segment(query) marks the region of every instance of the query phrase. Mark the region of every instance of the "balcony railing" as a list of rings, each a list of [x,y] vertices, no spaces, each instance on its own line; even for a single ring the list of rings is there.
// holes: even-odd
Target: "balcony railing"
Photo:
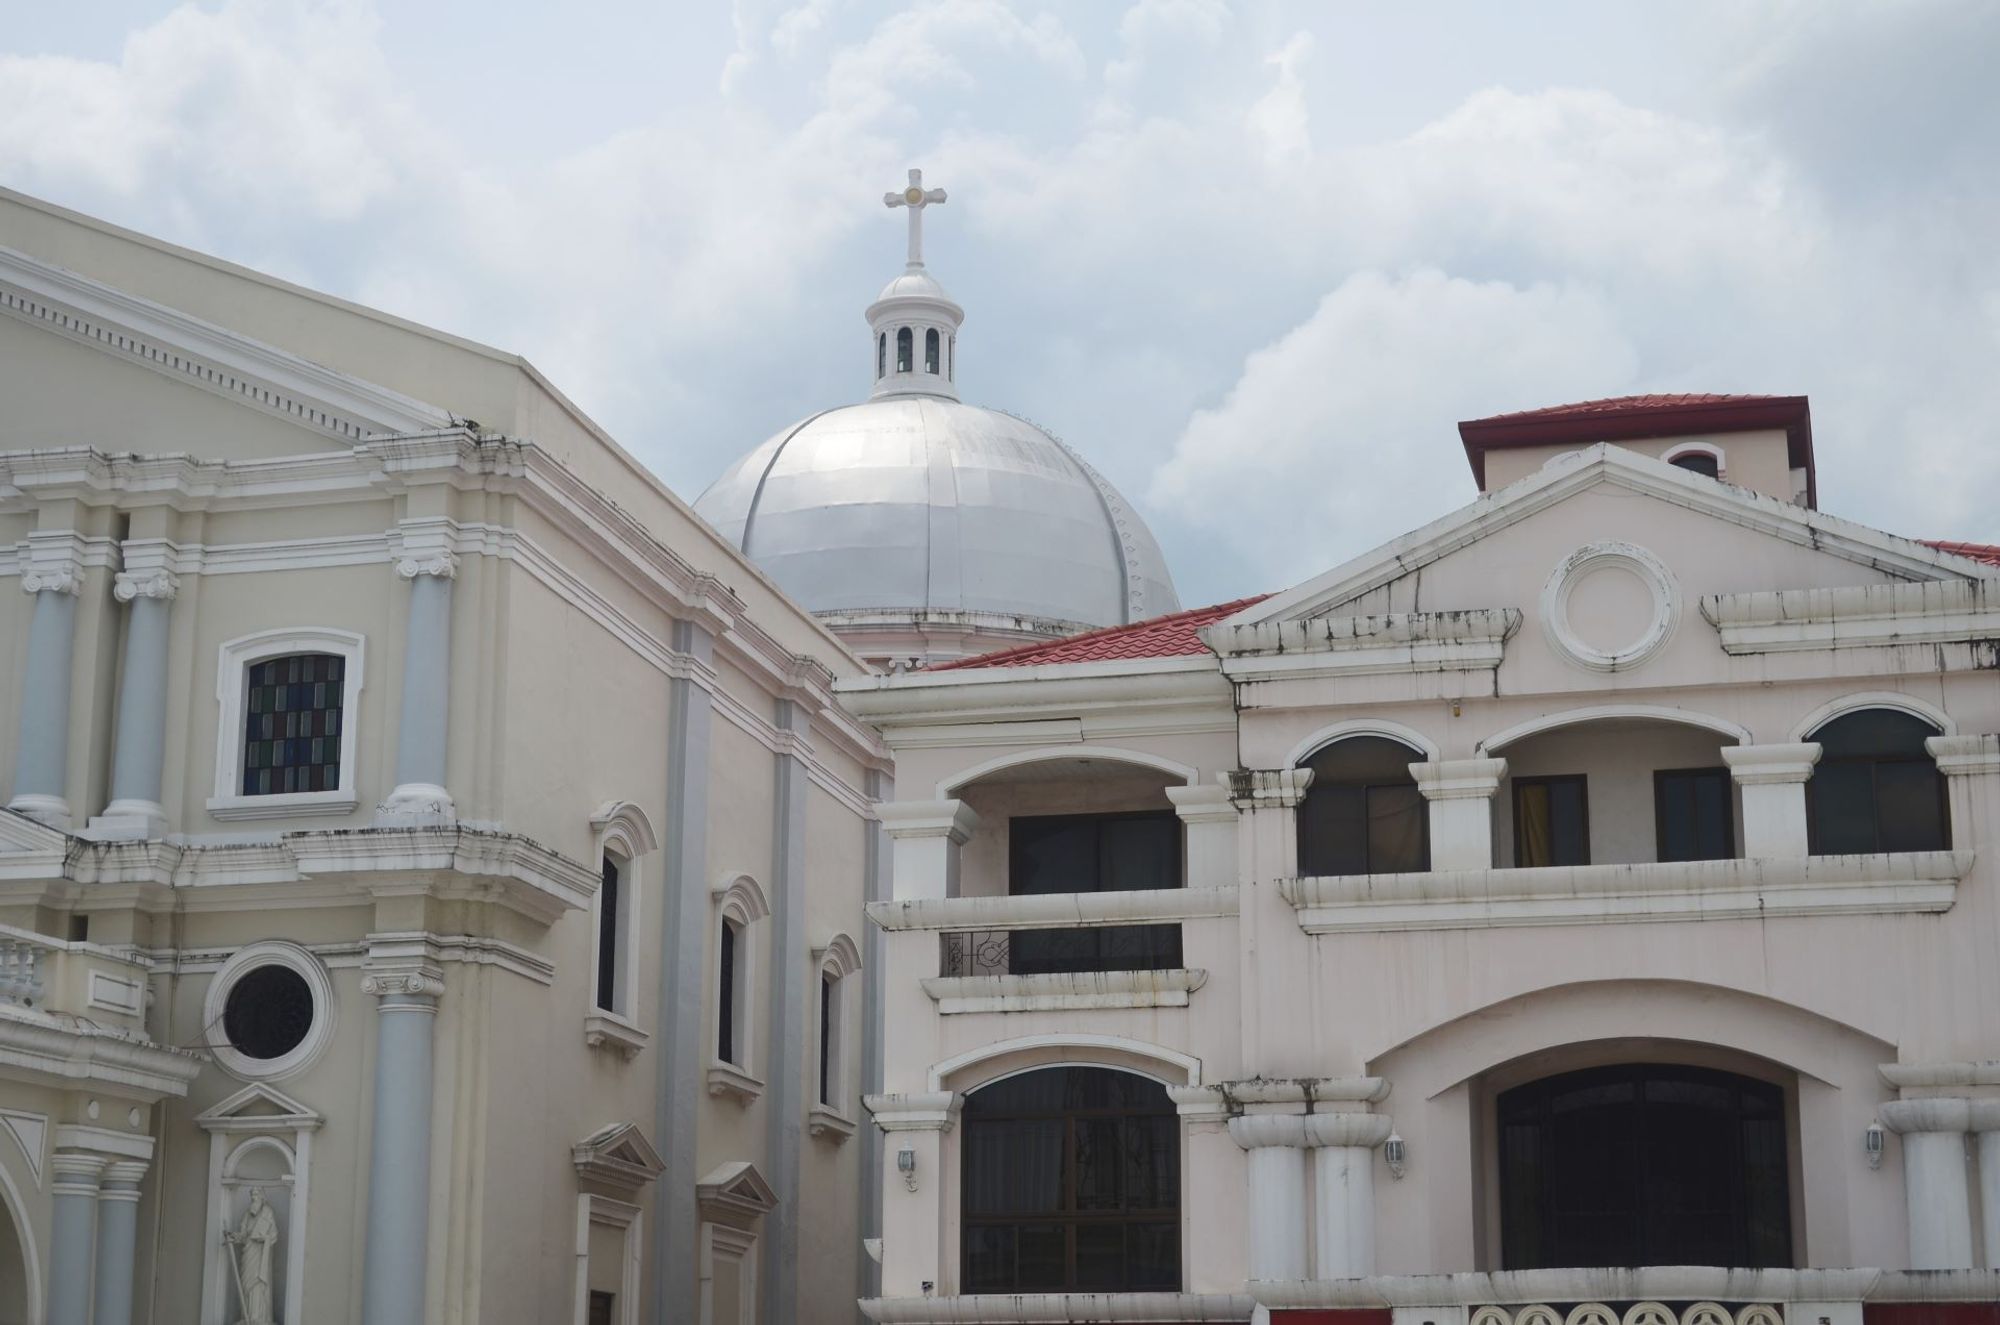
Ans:
[[[10,926],[0,926],[0,1005],[44,1013],[76,1015],[128,1030],[141,1030],[146,1006],[148,960],[84,942],[65,941]]]
[[[942,933],[940,973],[947,977],[1168,970],[1182,965],[1181,928],[1177,923],[1064,929],[979,930]]]

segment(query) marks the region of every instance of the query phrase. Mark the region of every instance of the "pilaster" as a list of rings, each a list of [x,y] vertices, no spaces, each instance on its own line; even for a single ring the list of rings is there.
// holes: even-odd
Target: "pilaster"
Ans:
[[[97,1198],[97,1239],[95,1285],[92,1325],[131,1325],[133,1314],[133,1280],[137,1241],[137,1222],[140,1187],[150,1163],[146,1160],[127,1159],[108,1163],[103,1172]]]
[[[1799,857],[1809,852],[1805,786],[1822,751],[1818,743],[1804,743],[1721,747],[1721,754],[1741,792],[1743,815],[1743,847],[1745,858]]]
[[[1971,1101],[1962,1097],[1928,1097],[1887,1102],[1878,1111],[1882,1124],[1902,1137],[1911,1270],[1967,1269],[1973,1266],[1972,1226],[1966,1168],[1965,1135],[1971,1128]]]
[[[363,967],[362,990],[378,999],[361,1325],[420,1325],[424,1322],[430,1176],[430,1127],[433,1102],[433,1036],[438,1000],[445,988],[440,971],[420,961],[370,962]]]
[[[767,1123],[768,1176],[776,1201],[767,1213],[760,1263],[764,1286],[762,1312],[771,1320],[795,1320],[799,1313],[799,1235],[802,1152],[807,1104],[805,1088],[809,960],[805,930],[808,773],[797,751],[810,733],[806,707],[789,698],[776,701],[775,726],[791,738],[774,758],[774,799],[770,953],[773,961],[770,985]]]
[[[954,1186],[946,1180],[944,1137],[957,1124],[964,1098],[955,1092],[937,1092],[870,1095],[862,1101],[883,1134],[882,1181],[883,1185],[881,1292],[884,1297],[948,1295],[955,1290],[955,1264],[946,1257],[944,1233],[950,1213],[946,1205]]]
[[[1484,869],[1493,867],[1492,802],[1501,781],[1506,775],[1507,762],[1499,757],[1411,763],[1410,771],[1428,804],[1431,867],[1436,870]]]
[[[166,824],[162,801],[162,775],[168,700],[169,634],[171,606],[180,589],[171,545],[161,539],[127,542],[123,558],[125,567],[114,578],[113,597],[128,605],[114,738],[110,804],[88,824],[87,835],[104,840],[146,840],[164,835]]]
[[[1237,882],[1237,828],[1240,815],[1232,801],[1230,787],[1219,783],[1197,784],[1166,787],[1166,793],[1184,827],[1186,887],[1222,887]]]
[[[1982,1265],[1989,1270],[2000,1269],[2000,1097],[1971,1098],[1968,1105],[1968,1123],[1974,1138],[1981,1224]]]
[[[1925,745],[1946,780],[1953,840],[1962,842],[1985,841],[1996,811],[2000,811],[2000,735],[1986,734],[1929,737]],[[2000,1266],[2000,1262],[1989,1261],[1988,1266]]]
[[[895,901],[935,899],[958,896],[961,847],[978,827],[979,816],[960,799],[885,802],[877,807],[881,822],[892,843],[892,894]]]
[[[70,710],[77,601],[83,582],[83,540],[74,530],[32,532],[20,587],[34,598],[19,712],[13,793],[7,808],[66,832],[71,822],[71,809],[66,796]]]
[[[93,1289],[98,1198],[101,1179],[109,1161],[104,1154],[58,1147],[51,1160],[52,1215],[46,1319],[49,1325],[89,1325]]]
[[[396,785],[377,809],[377,824],[384,826],[444,825],[456,821],[455,803],[446,789],[452,595],[458,560],[452,549],[456,525],[442,517],[406,521],[398,531],[395,574],[410,582],[396,760]]]

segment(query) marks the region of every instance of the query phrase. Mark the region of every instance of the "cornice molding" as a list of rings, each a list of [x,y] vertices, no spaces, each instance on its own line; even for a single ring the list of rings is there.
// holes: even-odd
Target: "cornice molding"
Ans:
[[[383,434],[421,431],[449,426],[454,420],[447,411],[326,367],[173,309],[44,262],[16,250],[0,247],[0,313],[71,341],[145,367],[168,378],[341,440],[358,441]]]
[[[1717,631],[1723,651],[1733,656],[1826,649],[1845,649],[1991,640],[2000,636],[2000,579],[1917,582],[1704,595],[1699,601],[1700,613]]]

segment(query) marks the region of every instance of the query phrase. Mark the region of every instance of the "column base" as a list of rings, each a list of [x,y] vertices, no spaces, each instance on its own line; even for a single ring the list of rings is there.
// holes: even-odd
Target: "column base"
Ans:
[[[449,826],[456,823],[455,805],[448,792],[437,784],[410,783],[398,785],[376,809],[375,824],[379,827],[432,827]]]
[[[71,824],[70,809],[66,800],[60,796],[37,793],[19,793],[7,805],[8,809],[57,830],[68,832]]]
[[[135,841],[154,840],[165,836],[168,827],[163,807],[155,802],[128,799],[113,801],[102,814],[91,818],[86,826],[78,835],[101,841]]]

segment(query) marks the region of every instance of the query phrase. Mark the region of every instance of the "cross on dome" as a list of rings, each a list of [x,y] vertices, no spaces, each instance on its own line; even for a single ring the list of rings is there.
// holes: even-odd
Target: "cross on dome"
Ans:
[[[909,240],[908,245],[908,264],[913,267],[922,266],[922,211],[929,205],[946,203],[947,192],[942,187],[926,190],[923,186],[921,168],[911,168],[908,173],[908,185],[904,190],[885,193],[884,202],[888,208],[904,207],[908,209]]]

